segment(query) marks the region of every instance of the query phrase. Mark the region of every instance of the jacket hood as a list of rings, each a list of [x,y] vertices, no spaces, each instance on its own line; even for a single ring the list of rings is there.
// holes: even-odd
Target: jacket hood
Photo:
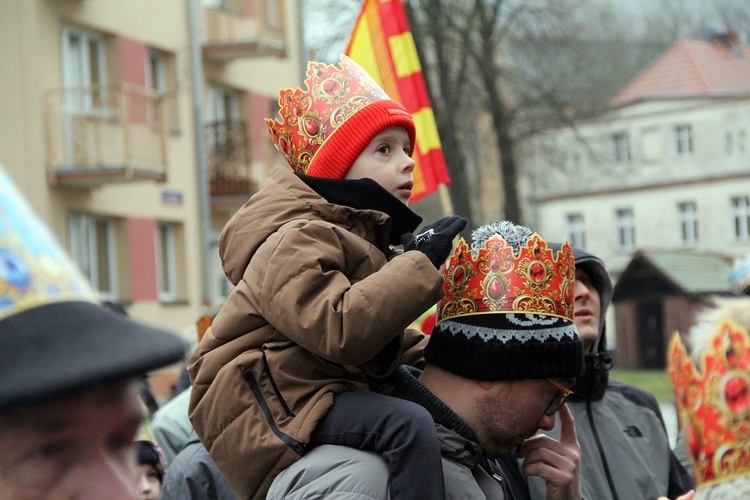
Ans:
[[[612,367],[612,356],[607,352],[606,333],[606,315],[613,298],[613,283],[609,272],[603,261],[597,257],[579,248],[573,247],[576,268],[585,271],[589,276],[600,297],[600,314],[599,335],[590,352],[584,354],[584,375],[576,379],[576,383],[573,388],[574,394],[570,397],[570,401],[582,401],[586,399],[601,400],[607,387],[609,371]],[[551,243],[547,246],[554,250],[559,251],[561,244]]]
[[[611,277],[603,261],[597,257],[577,248],[573,248],[573,252],[576,268],[581,269],[587,273],[591,279],[600,296],[600,314],[599,337],[592,350],[594,352],[606,352],[606,315],[613,296],[613,286]]]

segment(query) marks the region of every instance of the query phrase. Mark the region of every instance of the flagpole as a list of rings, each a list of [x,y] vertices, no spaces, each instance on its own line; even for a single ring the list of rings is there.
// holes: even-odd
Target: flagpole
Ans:
[[[443,213],[443,215],[447,216],[454,215],[454,211],[453,207],[452,202],[448,188],[446,184],[440,183],[442,184],[438,184],[438,192],[440,197],[440,201]]]

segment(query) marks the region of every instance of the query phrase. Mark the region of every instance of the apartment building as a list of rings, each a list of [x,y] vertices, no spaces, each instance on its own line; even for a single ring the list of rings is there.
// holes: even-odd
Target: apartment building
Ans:
[[[225,222],[257,188],[272,164],[278,159],[262,119],[275,113],[278,87],[297,85],[301,80],[299,2],[292,0],[8,0],[0,2],[0,60],[4,69],[0,82],[0,162],[90,279],[103,299],[120,304],[136,319],[179,332],[187,331],[202,314],[215,312],[229,287],[221,269],[215,243]]]
[[[603,258],[617,280],[635,256],[661,251],[719,255],[730,259],[750,254],[750,46],[740,43],[732,33],[710,39],[678,41],[611,99],[608,111],[594,118],[578,122],[575,127],[548,131],[524,150],[526,176],[523,188],[529,199],[534,228],[552,240],[565,239]]]

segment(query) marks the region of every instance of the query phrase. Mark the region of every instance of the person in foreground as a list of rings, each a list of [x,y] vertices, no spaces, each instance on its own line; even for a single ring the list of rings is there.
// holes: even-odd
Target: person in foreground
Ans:
[[[512,488],[495,458],[516,452],[525,459],[523,473],[542,477],[548,484],[548,499],[580,499],[580,457],[573,418],[564,403],[570,393],[567,388],[583,370],[583,350],[573,322],[573,295],[574,267],[571,249],[566,244],[559,253],[551,251],[539,235],[507,221],[493,222],[474,231],[471,249],[462,238],[444,269],[444,296],[438,304],[438,320],[425,350],[425,370],[401,365],[391,379],[390,395],[417,403],[429,412],[438,431],[443,462],[446,498],[513,499]],[[269,491],[269,499],[335,498],[388,499],[386,468],[382,459],[372,452],[327,445],[316,448],[277,476]],[[538,429],[552,429],[558,409],[563,430],[559,440],[536,434]]]
[[[654,499],[663,495],[673,498],[692,489],[693,483],[691,476],[672,452],[662,415],[657,401],[651,394],[631,385],[609,380],[612,358],[607,349],[605,321],[613,294],[613,286],[610,274],[601,259],[578,248],[572,248],[575,259],[575,296],[574,319],[585,353],[585,374],[578,378],[572,389],[575,393],[568,399],[568,405],[575,419],[576,433],[581,449],[581,480],[583,497],[601,500],[635,498]],[[545,499],[545,484],[537,478],[529,478],[530,498]],[[557,436],[561,430],[557,426],[548,435]],[[558,249],[561,245],[552,243],[550,247]]]
[[[750,297],[741,295],[737,297],[716,297],[710,307],[699,313],[689,336],[675,332],[669,345],[667,355],[668,371],[675,395],[675,404],[683,432],[696,486],[694,494],[684,495],[677,500],[700,499],[737,500],[750,498]]]
[[[47,228],[35,214],[0,167],[0,380],[0,497],[18,499],[34,498],[57,499],[138,499],[138,481],[134,439],[144,417],[139,400],[139,378],[148,371],[179,361],[185,354],[185,345],[176,335],[140,324],[106,309],[97,300],[94,292]]]
[[[193,383],[189,408],[190,422],[224,477],[241,498],[264,498],[274,476],[318,444],[340,444],[377,450],[390,464],[389,484],[393,498],[442,498],[441,462],[435,430],[427,411],[415,404],[368,391],[369,381],[390,375],[399,363],[420,364],[425,335],[407,327],[442,296],[442,278],[438,270],[451,251],[453,238],[465,227],[467,220],[457,216],[443,218],[412,235],[422,219],[407,207],[413,185],[415,123],[401,104],[389,98],[360,66],[343,54],[338,65],[308,62],[304,89],[281,89],[278,103],[280,120],[266,120],[272,139],[289,164],[275,166],[259,189],[225,226],[218,242],[225,273],[234,286],[187,365]],[[403,243],[403,253],[392,248]]]

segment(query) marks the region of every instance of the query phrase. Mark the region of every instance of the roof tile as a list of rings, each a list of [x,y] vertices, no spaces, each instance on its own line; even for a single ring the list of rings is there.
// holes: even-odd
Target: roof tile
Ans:
[[[682,40],[673,45],[639,75],[628,83],[623,89],[610,100],[610,106],[620,106],[643,100],[681,97],[714,96],[737,93],[750,95],[750,46],[741,44],[732,49],[722,43],[702,40]]]

